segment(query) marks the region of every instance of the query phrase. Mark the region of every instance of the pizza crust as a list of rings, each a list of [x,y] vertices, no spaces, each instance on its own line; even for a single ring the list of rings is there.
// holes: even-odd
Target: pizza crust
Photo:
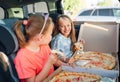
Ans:
[[[53,77],[49,82],[95,82],[93,81],[98,82],[99,82],[101,78],[99,75],[92,74],[83,72],[73,72],[63,71]]]

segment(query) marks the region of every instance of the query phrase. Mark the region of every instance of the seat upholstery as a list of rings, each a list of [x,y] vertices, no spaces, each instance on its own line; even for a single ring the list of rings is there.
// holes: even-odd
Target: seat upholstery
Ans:
[[[19,20],[20,19],[14,18],[12,18],[8,19],[4,19],[0,20],[0,55],[1,53],[0,59],[5,61],[3,62],[0,61],[1,67],[0,65],[0,69],[4,70],[2,71],[0,71],[1,72],[3,73],[0,73],[0,76],[4,76],[2,77],[0,77],[0,79],[3,81],[0,81],[1,82],[19,82],[19,81],[14,65],[13,60],[17,51],[19,47],[18,45],[18,41],[16,36],[13,31],[13,26],[15,22]],[[7,71],[3,69],[5,67],[2,65],[5,65],[7,69]],[[9,81],[5,79],[10,79]]]
[[[0,82],[18,82],[20,81],[16,78],[15,77],[13,72],[12,69],[10,62],[7,56],[2,52],[0,52]]]
[[[0,51],[2,51],[6,54],[8,55],[12,53],[17,51],[18,49],[18,42],[16,37],[13,31],[13,27],[14,23],[19,19],[2,19],[4,20],[0,20],[0,48],[1,50]]]

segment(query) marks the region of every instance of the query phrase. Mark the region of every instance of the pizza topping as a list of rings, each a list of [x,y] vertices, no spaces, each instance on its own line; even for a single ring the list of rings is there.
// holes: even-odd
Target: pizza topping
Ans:
[[[78,60],[74,62],[76,63],[75,64],[78,66],[82,66],[90,62],[89,60]]]
[[[115,56],[114,58],[111,54],[96,52],[94,52],[90,51],[92,52],[88,51],[90,52],[85,52],[82,54],[83,53],[79,54],[78,54],[73,57],[74,59],[75,64],[79,66],[84,67],[91,68],[92,67],[105,69],[109,70],[113,68],[115,65]],[[82,65],[81,64],[80,62],[75,62],[77,61],[84,61]],[[89,61],[88,63],[87,61],[88,59]],[[85,61],[86,60],[86,63]]]
[[[83,72],[72,72],[64,71],[60,73],[59,74],[54,76],[52,80],[48,81],[51,82],[96,82],[98,79],[100,82],[101,77],[97,75]],[[62,75],[62,76],[61,77],[61,75]]]

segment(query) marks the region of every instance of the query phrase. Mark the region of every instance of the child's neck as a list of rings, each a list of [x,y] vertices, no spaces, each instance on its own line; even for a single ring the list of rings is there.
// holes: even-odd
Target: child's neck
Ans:
[[[31,51],[35,52],[39,52],[40,51],[40,47],[38,45],[30,44],[31,45],[27,45],[26,48]]]

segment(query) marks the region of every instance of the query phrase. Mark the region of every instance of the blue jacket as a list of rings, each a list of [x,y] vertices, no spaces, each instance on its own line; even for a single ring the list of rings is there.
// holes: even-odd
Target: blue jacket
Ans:
[[[67,38],[60,33],[55,36],[53,38],[51,42],[51,49],[55,49],[60,51],[63,52],[66,57],[66,58],[70,58],[71,57],[73,53],[71,47],[72,43],[70,38]],[[60,57],[60,56],[59,55],[59,57]]]

